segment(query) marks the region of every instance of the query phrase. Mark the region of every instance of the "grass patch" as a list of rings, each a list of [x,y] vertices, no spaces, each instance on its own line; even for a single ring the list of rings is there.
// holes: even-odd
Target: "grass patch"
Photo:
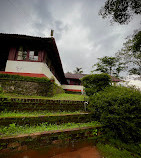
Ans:
[[[43,99],[58,100],[66,100],[81,101],[85,101],[83,100],[88,99],[88,96],[76,94],[69,94],[65,93],[57,94],[52,97],[37,96],[28,96],[22,95],[11,93],[2,93],[4,94],[0,95],[0,97],[3,96],[1,97],[12,98],[28,98]]]
[[[61,93],[61,94],[54,95],[53,97],[50,97],[50,99],[55,100],[73,100],[80,101],[84,101],[85,98],[89,98],[88,97],[84,95],[74,94]]]
[[[38,116],[36,117],[41,116],[52,116],[66,114],[76,114],[83,113],[81,111],[69,112],[64,111],[56,112],[42,111],[25,112],[27,111],[20,112],[14,111],[15,112],[9,111],[4,111],[0,112],[0,118],[7,117],[31,117],[35,116],[33,117]]]
[[[117,148],[113,146],[108,144],[104,144],[98,143],[97,146],[102,155],[107,158],[136,158],[134,157],[138,158],[141,156],[138,157],[137,154],[136,156],[130,152],[125,149],[121,149],[123,150]]]
[[[59,125],[54,124],[54,125],[46,123],[43,123],[36,126],[28,126],[30,125],[22,126],[17,126],[15,123],[11,124],[7,127],[0,127],[0,135],[1,133],[0,137],[13,136],[19,135],[22,134],[29,134],[38,132],[42,132],[55,130],[59,130],[70,129],[84,127],[95,127],[99,125],[101,125],[96,121],[92,121],[94,122],[84,123],[67,123]]]

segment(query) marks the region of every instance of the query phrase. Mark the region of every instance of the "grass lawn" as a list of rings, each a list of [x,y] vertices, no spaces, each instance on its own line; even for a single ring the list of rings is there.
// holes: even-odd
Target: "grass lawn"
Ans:
[[[78,114],[83,112],[80,111],[71,112],[67,111],[69,112],[64,111],[56,112],[42,111],[34,111],[30,112],[22,111],[24,112],[9,111],[3,111],[1,112],[0,113],[0,118],[7,117],[30,117],[35,116],[33,117],[38,116],[52,116],[56,115],[69,114]]]
[[[21,95],[10,93],[2,93],[4,94],[0,94],[0,97],[13,98],[28,98],[43,99],[58,100],[66,100],[81,101],[85,101],[83,100],[88,99],[88,96],[77,94],[69,94],[65,93],[57,94],[52,97],[37,96],[29,96]]]
[[[35,126],[28,126],[30,125],[22,126],[18,126],[13,123],[14,124],[11,124],[7,127],[0,127],[0,135],[1,133],[0,137],[11,136],[13,135],[28,134],[39,132],[43,132],[48,131],[57,130],[70,129],[84,127],[92,127],[101,126],[99,125],[101,124],[96,121],[92,121],[94,122],[82,123],[66,123],[59,125],[54,124],[53,126],[53,124],[43,123],[39,125]]]

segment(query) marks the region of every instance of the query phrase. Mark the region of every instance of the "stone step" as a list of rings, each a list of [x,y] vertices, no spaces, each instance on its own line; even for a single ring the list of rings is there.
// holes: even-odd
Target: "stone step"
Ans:
[[[46,116],[45,115],[39,116],[28,116],[24,117],[26,116],[14,117],[0,117],[0,126],[8,126],[10,124],[15,123],[17,125],[21,125],[23,126],[27,124],[30,125],[36,125],[41,123],[48,122],[50,124],[61,124],[69,122],[80,123],[84,123],[93,121],[92,120],[92,115],[88,113],[79,113],[75,114],[62,114],[52,115],[54,114]]]
[[[7,137],[0,138],[1,149],[0,152],[0,156],[3,156],[4,154],[11,153],[19,152],[32,149],[38,149],[42,147],[48,147],[51,145],[56,147],[61,145],[64,146],[72,144],[73,145],[77,142],[88,140],[90,140],[94,141],[93,139],[97,140],[96,139],[99,134],[99,132],[102,127],[103,126],[98,125],[94,127],[87,127],[75,128],[71,129],[59,130],[44,132],[31,134],[27,134],[15,136]],[[96,131],[98,132],[95,132]]]
[[[9,98],[11,99],[5,98],[0,98],[0,111],[6,110],[9,111],[16,111],[14,110],[23,111],[37,111],[41,110],[56,111],[84,111],[85,109],[84,105],[84,101],[78,101],[60,100],[56,100],[38,99],[31,99],[13,98]]]

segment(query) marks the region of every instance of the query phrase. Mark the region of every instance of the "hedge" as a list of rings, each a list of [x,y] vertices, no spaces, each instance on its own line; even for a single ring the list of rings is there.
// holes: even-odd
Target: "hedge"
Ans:
[[[97,92],[102,90],[106,87],[111,85],[111,79],[109,75],[104,73],[100,74],[96,74],[88,75],[84,77],[81,79],[82,83],[85,88],[85,91],[88,96],[92,95]]]
[[[141,106],[141,92],[135,89],[133,89],[125,87],[121,87],[111,86],[113,87],[108,87],[92,96],[90,98],[89,110],[93,112],[94,116],[104,125],[108,127],[107,130],[109,135],[115,137],[120,138],[122,141],[127,142],[139,142],[141,139],[141,130],[140,126],[141,120],[140,122],[141,115],[139,112],[139,110]]]
[[[18,75],[4,74],[0,74],[0,79],[13,80],[24,81],[37,82],[51,82],[48,78],[44,77],[40,78],[35,77],[23,76]]]

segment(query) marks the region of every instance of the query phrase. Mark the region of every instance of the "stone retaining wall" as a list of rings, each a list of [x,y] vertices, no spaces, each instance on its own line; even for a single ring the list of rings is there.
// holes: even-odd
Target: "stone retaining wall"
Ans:
[[[0,87],[2,87],[3,91],[7,93],[12,93],[24,95],[31,96],[53,96],[54,94],[63,93],[64,93],[64,90],[60,87],[50,81],[48,82],[36,82],[26,81],[10,80],[7,79],[3,80],[5,79],[0,79]]]
[[[84,111],[84,101],[78,101],[60,100],[55,100],[37,99],[31,99],[13,98],[9,99],[5,98],[0,98],[0,110],[5,110],[12,111],[16,110],[21,111],[36,111],[40,110],[55,111]]]
[[[48,147],[51,145],[60,146],[60,144],[63,144],[63,146],[72,144],[73,143],[80,141],[88,140],[93,138],[94,136],[95,138],[98,136],[94,135],[94,132],[92,132],[96,129],[98,130],[102,127],[98,126],[96,127],[85,127],[73,129],[60,130],[56,131],[45,132],[41,133],[27,134],[16,136],[10,137],[0,138],[1,149],[0,150],[0,156],[9,153],[9,154],[13,152],[23,151],[31,149],[37,149],[41,147]]]
[[[64,123],[70,122],[79,123],[84,123],[92,121],[91,116],[92,115],[87,113],[84,113],[80,114],[66,114],[50,116],[44,116],[28,117],[6,117],[0,118],[0,126],[8,126],[10,124],[15,123],[17,125],[21,125],[23,126],[28,124],[29,125],[38,125],[38,124],[46,122],[50,124],[59,124],[57,125]]]

